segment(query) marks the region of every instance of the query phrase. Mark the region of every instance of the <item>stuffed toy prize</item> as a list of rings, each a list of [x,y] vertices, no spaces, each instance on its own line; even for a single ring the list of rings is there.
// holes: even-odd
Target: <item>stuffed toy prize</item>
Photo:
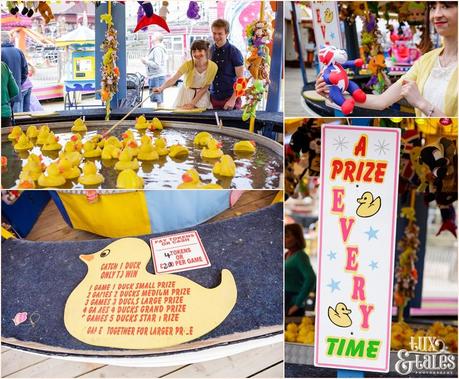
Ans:
[[[349,79],[345,70],[345,68],[350,68],[361,67],[364,62],[360,59],[356,59],[352,61],[348,61],[346,51],[337,48],[333,46],[325,46],[319,50],[319,60],[326,66],[323,70],[323,77],[330,90],[330,99],[340,107],[342,112],[346,115],[352,113],[356,101],[362,103],[366,101],[366,94],[359,88],[357,84]],[[351,98],[344,99],[343,92],[347,90],[353,96]]]

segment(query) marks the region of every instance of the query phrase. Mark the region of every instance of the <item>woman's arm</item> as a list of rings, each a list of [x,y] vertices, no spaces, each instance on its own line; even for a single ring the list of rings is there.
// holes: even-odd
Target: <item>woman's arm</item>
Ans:
[[[177,81],[183,74],[179,71],[178,70],[175,74],[166,81],[159,87],[154,88],[153,91],[155,93],[160,93],[164,91],[165,89],[170,87],[174,85]]]
[[[208,90],[210,86],[210,85],[206,86],[205,86],[199,89],[196,94],[192,101],[188,104],[183,105],[182,108],[187,109],[191,109],[196,107],[196,105],[202,97]]]

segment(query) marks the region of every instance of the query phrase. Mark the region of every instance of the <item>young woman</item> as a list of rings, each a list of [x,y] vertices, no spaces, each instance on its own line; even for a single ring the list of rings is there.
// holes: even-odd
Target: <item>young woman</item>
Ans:
[[[457,117],[458,111],[458,69],[457,65],[458,59],[458,40],[457,36],[458,18],[457,10],[458,2],[429,2],[426,14],[427,33],[421,47],[430,47],[430,23],[434,26],[437,33],[442,37],[443,47],[430,51],[417,60],[410,70],[384,92],[380,95],[367,95],[366,102],[357,104],[361,108],[383,110],[404,97],[415,109],[416,117]],[[316,82],[316,91],[323,96],[328,96],[329,89],[320,75]]]
[[[203,40],[194,40],[191,46],[191,51],[192,59],[184,63],[173,76],[169,78],[166,82],[159,87],[153,89],[155,93],[161,93],[167,88],[175,84],[178,79],[184,75],[184,84],[180,89],[173,107],[188,109],[199,108],[211,109],[212,107],[210,100],[209,88],[215,77],[218,69],[217,65],[209,59],[209,52],[210,42]]]

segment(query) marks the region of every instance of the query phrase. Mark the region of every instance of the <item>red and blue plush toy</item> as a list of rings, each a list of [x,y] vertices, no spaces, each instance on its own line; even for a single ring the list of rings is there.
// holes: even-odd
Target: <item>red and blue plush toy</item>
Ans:
[[[356,101],[362,104],[366,99],[366,94],[359,88],[357,84],[349,79],[345,70],[345,68],[350,68],[361,67],[363,63],[362,59],[356,59],[352,61],[348,61],[347,52],[330,45],[324,47],[319,50],[319,61],[325,65],[323,72],[323,78],[329,87],[331,100],[339,106],[340,106],[342,113],[346,115],[352,113]],[[347,90],[352,96],[352,98],[344,98],[343,93]]]

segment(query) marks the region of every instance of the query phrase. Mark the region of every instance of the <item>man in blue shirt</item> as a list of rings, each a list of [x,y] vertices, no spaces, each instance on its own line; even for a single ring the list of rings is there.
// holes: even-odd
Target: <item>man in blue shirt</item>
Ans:
[[[222,109],[229,110],[241,108],[241,98],[236,96],[233,86],[238,77],[243,77],[244,67],[244,59],[239,49],[233,45],[229,43],[227,39],[229,34],[230,27],[228,21],[222,19],[218,19],[213,22],[211,27],[214,43],[210,48],[211,60],[217,64],[218,68],[217,74],[213,82],[210,90],[211,102],[214,109]]]
[[[7,65],[11,71],[19,89],[21,89],[22,84],[26,81],[28,73],[28,67],[26,59],[22,51],[15,47],[11,41],[11,37],[7,31],[1,31],[1,61]],[[18,95],[11,99],[13,102],[13,113],[23,112],[23,100],[21,91],[19,91]]]

